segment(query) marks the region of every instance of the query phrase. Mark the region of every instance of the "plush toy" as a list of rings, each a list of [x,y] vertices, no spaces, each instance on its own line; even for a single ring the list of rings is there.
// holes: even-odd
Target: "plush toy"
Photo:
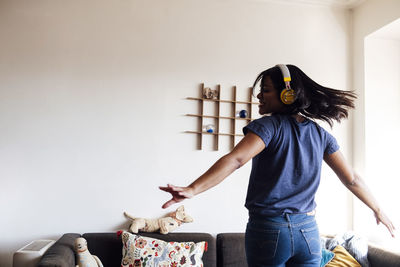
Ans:
[[[78,267],[103,267],[102,263],[98,257],[94,255],[91,255],[87,247],[87,242],[84,238],[80,237],[75,240],[75,248],[77,256],[78,261],[78,265],[75,266]]]
[[[154,232],[158,231],[163,234],[166,234],[174,230],[183,223],[188,223],[193,221],[192,217],[191,217],[185,213],[184,206],[180,206],[176,211],[168,214],[164,217],[156,219],[152,219],[136,218],[132,216],[125,212],[124,211],[124,215],[128,218],[132,220],[132,223],[129,230],[133,233],[138,233],[139,230],[146,232]]]
[[[218,94],[219,94],[217,89],[214,90],[208,87],[204,88],[203,89],[203,97],[207,99],[218,99]]]

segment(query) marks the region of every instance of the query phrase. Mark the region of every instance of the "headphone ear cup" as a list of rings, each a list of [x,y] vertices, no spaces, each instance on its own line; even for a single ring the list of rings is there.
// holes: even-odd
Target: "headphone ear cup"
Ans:
[[[280,97],[281,100],[285,105],[289,105],[294,103],[296,99],[296,94],[294,90],[289,88],[286,88],[281,92]]]

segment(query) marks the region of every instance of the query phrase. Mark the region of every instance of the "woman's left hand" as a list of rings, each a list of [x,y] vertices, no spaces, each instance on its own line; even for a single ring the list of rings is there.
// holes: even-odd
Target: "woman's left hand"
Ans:
[[[164,209],[167,208],[172,205],[182,201],[186,199],[190,199],[194,196],[194,192],[192,188],[190,187],[180,187],[169,184],[165,187],[160,186],[159,189],[169,193],[172,195],[172,199],[163,204],[162,208]]]
[[[381,224],[380,223],[384,224],[389,231],[393,238],[394,237],[396,236],[394,234],[395,228],[393,224],[390,220],[386,215],[384,212],[380,211],[374,213],[376,220],[377,224]]]

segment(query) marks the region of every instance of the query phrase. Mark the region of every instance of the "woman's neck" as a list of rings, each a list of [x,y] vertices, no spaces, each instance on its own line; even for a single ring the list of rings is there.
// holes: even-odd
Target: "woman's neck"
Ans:
[[[296,121],[300,123],[304,122],[305,119],[306,118],[301,115],[297,114],[291,116],[296,119]]]

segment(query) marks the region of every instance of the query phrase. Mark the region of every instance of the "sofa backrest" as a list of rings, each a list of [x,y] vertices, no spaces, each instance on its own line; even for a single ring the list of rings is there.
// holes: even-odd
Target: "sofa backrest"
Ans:
[[[218,234],[216,238],[209,234],[205,233],[170,233],[166,235],[155,233],[140,233],[141,235],[168,241],[184,242],[191,241],[195,242],[208,241],[208,249],[203,256],[204,267],[247,267],[244,244],[244,233],[224,233]],[[115,233],[87,233],[82,236],[88,241],[88,247],[91,254],[98,256],[106,267],[121,266],[122,252],[122,242],[120,237]],[[74,240],[82,235],[75,233],[64,234],[51,248],[45,252],[37,267],[75,267],[76,262],[74,250]],[[371,267],[392,266],[400,266],[400,255],[375,247],[369,246],[368,257]]]
[[[122,242],[120,237],[115,233],[88,233],[81,236],[86,239],[88,245],[88,249],[92,255],[96,255],[101,261],[105,267],[110,266],[121,266],[122,252]]]

